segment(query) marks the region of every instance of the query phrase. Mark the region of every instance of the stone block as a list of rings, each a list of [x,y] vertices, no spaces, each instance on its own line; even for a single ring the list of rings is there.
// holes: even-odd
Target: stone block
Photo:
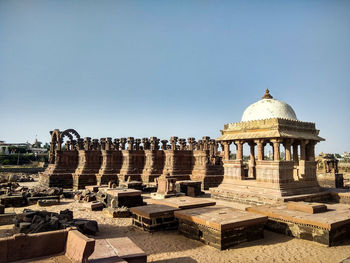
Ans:
[[[186,193],[184,194],[188,196],[195,197],[201,195],[201,188],[202,182],[200,181],[194,181],[186,180],[184,181],[177,181],[176,184],[176,191]]]
[[[89,203],[91,211],[99,211],[103,210],[104,206],[103,203],[96,201],[92,201],[94,202]]]
[[[317,203],[299,202],[292,202],[292,201],[287,203],[287,209],[297,211],[308,213],[312,214],[325,212],[327,211],[327,207],[325,204]]]
[[[65,254],[72,262],[87,262],[87,261],[89,257],[94,251],[95,244],[95,240],[87,237],[80,233],[79,231],[75,230],[70,230],[68,233],[66,245],[66,249]]]
[[[150,232],[164,230],[177,229],[178,223],[174,216],[174,211],[180,210],[178,208],[162,205],[151,204],[151,205],[136,207],[130,209],[133,215],[133,226]]]
[[[202,242],[222,250],[246,241],[250,241],[263,238],[263,233],[264,225],[267,221],[267,217],[227,207],[219,206],[206,207],[176,211],[174,212],[175,216],[179,221],[179,232],[188,237]]]
[[[268,216],[269,218],[266,228],[274,232],[283,234],[324,244],[330,246],[336,245],[350,237],[350,218],[349,205],[343,204],[327,204],[328,211],[323,213],[307,213],[288,209],[286,205],[275,205],[259,206],[246,208],[246,210]]]
[[[118,218],[126,218],[130,216],[130,211],[126,208],[104,208],[102,211],[104,215],[109,216],[107,217]]]

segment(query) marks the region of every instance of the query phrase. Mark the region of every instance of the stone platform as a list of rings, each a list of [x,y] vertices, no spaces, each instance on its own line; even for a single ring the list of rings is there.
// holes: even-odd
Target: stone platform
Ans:
[[[340,204],[327,204],[327,211],[318,213],[310,213],[312,204],[304,203],[300,205],[304,207],[310,205],[309,209],[303,212],[302,209],[288,209],[287,205],[264,206],[250,207],[245,209],[248,211],[253,212],[268,216],[268,221],[266,225],[266,228],[274,232],[280,233],[291,236],[316,242],[330,246],[335,245],[344,240],[350,238],[350,205]]]
[[[243,211],[232,208],[221,206],[209,206],[200,208],[176,211],[173,213],[179,222],[179,232],[189,238],[197,240],[214,247],[222,250],[246,241],[251,241],[263,238],[264,232],[264,225],[267,220],[267,216],[263,216],[256,214]]]
[[[143,198],[141,195],[142,193],[141,191],[132,189],[112,188],[100,188],[100,193],[99,191],[97,200],[105,203],[107,207],[115,208],[124,206],[127,207],[133,207],[140,206],[144,205]]]
[[[154,204],[158,204],[172,207],[182,209],[187,209],[203,207],[208,206],[212,206],[216,204],[216,202],[203,198],[196,198],[185,196],[181,197],[174,197],[166,199],[153,199],[152,202]]]
[[[287,196],[282,196],[279,194],[275,194],[272,188],[268,188],[263,184],[259,184],[253,180],[241,180],[243,181],[236,185],[230,184],[222,184],[216,188],[210,188],[210,193],[212,198],[217,199],[236,202],[251,205],[262,205],[282,203],[290,201],[298,201],[317,202],[330,201],[332,198],[330,192],[324,191],[322,192],[318,191],[314,193],[304,194],[299,194]]]
[[[163,230],[168,230],[177,229],[178,225],[177,221],[174,216],[174,211],[180,210],[178,208],[162,205],[155,204],[151,204],[151,205],[136,207],[130,209],[133,215],[133,220],[132,224],[136,227],[146,231],[151,232]]]

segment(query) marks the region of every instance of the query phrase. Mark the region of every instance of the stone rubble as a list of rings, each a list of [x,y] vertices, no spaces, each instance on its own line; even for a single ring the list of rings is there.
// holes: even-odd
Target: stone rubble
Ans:
[[[17,215],[15,222],[15,232],[24,233],[26,234],[31,233],[37,233],[57,230],[64,229],[70,227],[77,227],[79,231],[84,234],[91,235],[95,235],[98,230],[98,226],[97,222],[93,220],[79,219],[74,219],[72,211],[67,209],[62,211],[59,213],[49,212],[44,210],[42,211],[36,211],[29,209],[24,209],[22,214]]]

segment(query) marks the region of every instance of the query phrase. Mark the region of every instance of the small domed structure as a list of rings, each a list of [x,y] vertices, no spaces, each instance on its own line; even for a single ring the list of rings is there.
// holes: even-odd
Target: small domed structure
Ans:
[[[274,118],[280,118],[284,119],[297,120],[296,114],[291,106],[284,102],[274,99],[270,94],[268,88],[261,100],[249,106],[244,112],[241,120],[242,122],[258,120],[262,120]]]

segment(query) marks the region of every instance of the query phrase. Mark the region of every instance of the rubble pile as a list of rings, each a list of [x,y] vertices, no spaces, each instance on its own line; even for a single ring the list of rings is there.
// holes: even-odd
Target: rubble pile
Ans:
[[[24,233],[35,233],[51,231],[63,229],[70,227],[77,227],[78,230],[84,234],[89,235],[95,235],[98,230],[98,224],[95,220],[77,219],[73,219],[73,212],[68,209],[62,211],[61,210],[59,214],[57,213],[45,211],[36,211],[29,209],[24,209],[22,214],[18,215],[16,219],[15,226],[15,232]]]
[[[75,200],[85,202],[91,202],[96,201],[96,193],[86,189],[87,190],[85,190],[81,192],[76,193],[74,197]]]
[[[29,204],[34,204],[41,200],[52,199],[56,199],[59,201],[60,197],[63,193],[63,190],[61,188],[53,187],[54,188],[36,187],[30,188],[21,186],[15,182],[4,183],[0,184],[0,203],[8,207],[18,207],[25,206]]]

